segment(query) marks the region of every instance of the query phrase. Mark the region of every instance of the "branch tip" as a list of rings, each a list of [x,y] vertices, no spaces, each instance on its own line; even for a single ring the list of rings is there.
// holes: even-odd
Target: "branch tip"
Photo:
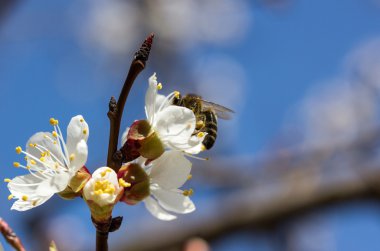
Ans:
[[[154,33],[151,33],[145,40],[138,51],[136,52],[134,58],[136,59],[134,60],[139,60],[145,63],[148,60],[152,44],[153,43]]]

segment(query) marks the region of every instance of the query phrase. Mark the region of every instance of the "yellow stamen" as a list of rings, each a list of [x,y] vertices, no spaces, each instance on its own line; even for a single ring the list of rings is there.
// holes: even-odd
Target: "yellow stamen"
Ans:
[[[20,154],[22,152],[22,148],[19,146],[15,148],[17,154]]]
[[[52,126],[54,126],[58,125],[58,120],[54,119],[55,118],[50,118],[50,121],[49,121]]]
[[[28,159],[26,155],[24,158],[27,162]]]
[[[17,168],[21,165],[20,164],[19,162],[13,162],[13,166]]]
[[[9,200],[13,199],[14,195],[10,194],[8,197],[8,201]]]
[[[5,177],[4,182],[9,183],[11,180],[12,179],[6,178]]]
[[[69,157],[70,161],[73,161],[75,158],[75,154],[71,154]]]
[[[202,151],[208,150],[207,149],[202,143],[201,150]]]
[[[178,91],[174,91],[174,96],[177,98],[181,97],[180,96],[180,92]]]
[[[184,190],[183,193],[184,196],[192,196],[194,192],[193,189],[188,189],[190,190]]]
[[[46,156],[46,152],[42,152],[40,153],[41,157],[45,157]]]
[[[41,162],[45,162],[46,161],[45,157],[41,157],[40,160]]]
[[[119,181],[119,185],[126,188],[131,186],[131,183],[126,182],[124,179],[120,178]]]
[[[192,178],[192,174],[189,174],[187,178],[187,180],[193,179]]]
[[[198,120],[200,121],[197,121],[196,126],[199,127],[203,127],[204,126],[204,122],[202,120]]]
[[[111,172],[111,169],[108,168],[101,173],[101,177],[105,177],[105,175],[109,172]]]
[[[115,192],[115,188],[113,184],[107,180],[102,180],[104,181],[96,181],[94,187],[94,194],[99,195],[106,193],[111,194],[113,194]]]
[[[36,165],[36,161],[32,159],[31,161],[30,159],[30,164],[35,165]]]
[[[199,132],[197,135],[198,138],[201,138],[205,136],[206,135],[202,132]]]
[[[36,206],[36,205],[38,201],[36,200],[32,202],[32,206]]]
[[[26,166],[26,168],[28,171],[31,167],[30,166]]]
[[[58,136],[57,132],[55,131],[52,132],[53,137],[57,138]]]
[[[83,124],[84,120],[83,117],[82,119],[81,117],[80,122],[82,122]]]
[[[57,141],[53,141],[53,144],[57,144]]]
[[[87,129],[84,129],[83,132],[84,135],[88,134],[87,133]]]
[[[163,86],[162,85],[160,82],[157,86],[157,90],[161,90]]]
[[[28,196],[24,195],[23,194],[22,199],[23,201],[27,201],[28,200]]]
[[[35,147],[36,145],[32,143],[31,144],[30,142],[29,147]]]

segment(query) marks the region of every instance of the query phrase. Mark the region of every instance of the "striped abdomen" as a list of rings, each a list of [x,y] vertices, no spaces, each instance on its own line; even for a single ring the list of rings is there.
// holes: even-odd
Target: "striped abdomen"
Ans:
[[[206,133],[207,133],[203,141],[203,144],[206,148],[208,151],[213,146],[216,140],[217,134],[217,120],[216,116],[214,112],[210,110],[206,110],[208,111],[203,111],[202,113],[204,116],[204,120],[205,126],[200,130],[202,131]]]

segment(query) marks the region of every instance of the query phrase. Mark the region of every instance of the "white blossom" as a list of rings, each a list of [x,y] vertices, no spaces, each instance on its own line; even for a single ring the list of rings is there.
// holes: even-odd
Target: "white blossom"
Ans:
[[[122,189],[119,185],[117,175],[114,170],[108,167],[101,167],[96,170],[93,174],[91,179],[87,182],[83,189],[83,194],[84,198],[88,201],[92,201],[98,205],[102,207],[108,205],[112,205],[116,203],[116,200]]]
[[[163,87],[157,81],[155,72],[149,79],[149,86],[145,98],[145,109],[147,120],[159,137],[165,148],[184,151],[189,154],[196,154],[205,149],[204,145],[202,143],[207,133],[198,133],[197,135],[193,135],[196,127],[196,118],[193,111],[185,107],[173,105],[173,99],[180,94],[178,91],[173,92],[166,97],[157,93],[157,91]],[[123,134],[122,142],[126,142],[127,133]],[[129,130],[127,127],[126,132]]]
[[[26,165],[23,165],[18,162],[14,162],[14,167],[22,167],[29,171],[29,174],[15,177],[13,180],[5,179],[9,182],[8,187],[11,193],[8,199],[17,198],[11,208],[20,211],[24,211],[40,205],[45,202],[56,193],[63,191],[68,185],[72,177],[76,174],[79,169],[83,167],[87,159],[88,152],[87,141],[89,134],[89,129],[87,124],[81,115],[72,118],[67,129],[67,138],[65,143],[57,120],[52,118],[50,121],[54,128],[53,132],[40,132],[35,134],[28,140],[25,152],[20,146],[15,149],[18,154],[25,153]]]
[[[137,161],[146,171],[149,175],[150,179],[150,196],[144,199],[145,206],[152,215],[161,220],[169,221],[177,218],[173,213],[182,214],[192,213],[195,209],[195,205],[188,196],[192,193],[192,189],[183,191],[179,189],[188,179],[191,171],[191,162],[185,158],[183,153],[179,151],[166,151],[163,155],[146,166],[144,164],[144,159],[140,157]]]

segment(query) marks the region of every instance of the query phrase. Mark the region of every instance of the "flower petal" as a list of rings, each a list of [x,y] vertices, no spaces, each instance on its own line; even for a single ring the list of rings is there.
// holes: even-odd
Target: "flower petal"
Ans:
[[[177,141],[173,144],[174,143],[169,143],[169,147],[170,146],[176,149],[185,151],[186,153],[193,154],[197,154],[204,150],[203,145],[203,141],[207,133],[203,136],[204,137],[192,136],[187,140],[182,141]]]
[[[182,191],[177,189],[173,190],[167,190],[159,188],[154,188],[153,190],[151,186],[151,191],[153,195],[157,198],[158,202],[164,209],[177,213],[185,214],[193,212],[195,210],[195,206],[194,204],[188,196],[183,196]]]
[[[145,110],[147,119],[151,125],[155,110],[155,106],[157,91],[157,80],[156,73],[154,73],[149,79],[149,86],[146,93],[145,98]]]
[[[73,117],[70,122],[67,128],[67,137],[66,144],[69,155],[75,152],[77,144],[83,139],[86,143],[89,136],[89,128],[87,123],[82,116],[83,115],[78,115],[74,117]]]
[[[172,145],[176,145],[176,142],[183,142],[188,140],[194,132],[196,119],[194,113],[189,109],[184,107],[174,106],[170,106],[156,114],[155,122],[156,123],[152,125],[159,135],[162,141],[166,142],[170,142]]]
[[[165,189],[169,189],[178,188],[182,186],[186,182],[191,170],[192,163],[185,158],[183,153],[179,151],[167,151],[157,159],[152,162],[152,168],[150,174],[151,180],[152,178],[152,183],[157,183],[161,187]]]
[[[57,173],[50,177],[45,178],[39,185],[35,193],[39,196],[48,196],[55,193],[62,191],[66,188],[71,178],[70,174],[66,172],[62,172],[64,173]]]
[[[42,197],[36,198],[34,198],[31,202],[30,200],[26,201],[24,201],[21,199],[19,199],[12,204],[11,210],[24,211],[34,208],[44,203],[54,195],[52,194],[50,195]]]
[[[56,157],[61,163],[64,163],[64,158],[63,153],[58,144],[54,144],[54,139],[53,135],[49,132],[39,132],[35,134],[28,140],[26,147],[26,152],[31,155],[38,160],[39,159],[41,158],[41,151],[45,151],[46,148],[55,158],[49,159],[56,161]],[[45,165],[42,164],[30,157],[28,157],[27,161],[27,165],[31,167],[32,171],[33,170],[37,169],[34,167],[40,167],[45,168]]]
[[[31,195],[35,194],[36,191],[39,184],[41,183],[42,179],[35,176],[31,174],[27,174],[27,175],[18,176],[14,178],[9,182],[7,186],[10,191],[13,195],[17,197],[21,197],[24,195]]]
[[[124,146],[125,142],[126,144],[128,134],[130,129],[128,126],[122,135],[121,142],[121,146]]]
[[[169,221],[173,220],[177,218],[175,215],[170,214],[160,207],[158,203],[153,198],[149,197],[148,197],[144,200],[144,203],[147,209],[152,215],[161,220],[168,221]]]
[[[75,175],[75,174],[78,170],[84,166],[87,160],[88,153],[88,149],[86,141],[83,138],[76,146],[72,154],[73,154],[72,157],[73,157],[70,161],[70,168],[69,172],[71,173],[71,176]]]

